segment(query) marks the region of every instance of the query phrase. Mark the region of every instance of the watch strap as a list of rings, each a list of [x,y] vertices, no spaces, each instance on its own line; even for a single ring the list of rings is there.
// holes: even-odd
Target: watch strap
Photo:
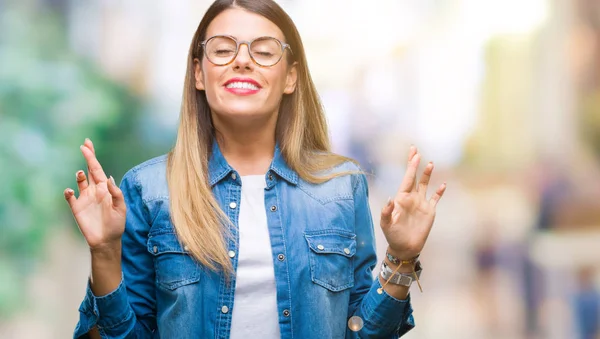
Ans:
[[[418,260],[416,264],[414,273],[407,273],[393,272],[389,266],[383,261],[380,274],[383,279],[388,282],[397,285],[405,286],[407,287],[411,286],[412,282],[416,280],[420,277],[422,271],[422,267]]]

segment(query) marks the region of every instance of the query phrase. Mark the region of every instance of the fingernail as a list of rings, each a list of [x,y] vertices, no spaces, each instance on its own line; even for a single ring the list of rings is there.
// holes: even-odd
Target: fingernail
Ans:
[[[392,202],[392,198],[390,197],[389,196],[387,201],[386,206],[390,206],[390,205]]]
[[[84,171],[80,170],[76,172],[76,178],[81,177],[79,176],[83,175],[83,172]]]
[[[74,194],[74,190],[69,188],[68,190],[67,188],[67,193],[70,194]]]
[[[91,141],[90,142],[92,141],[88,138],[85,138],[86,143],[87,141]]]
[[[111,174],[110,178],[109,178],[113,186],[116,186],[116,184],[114,179]]]

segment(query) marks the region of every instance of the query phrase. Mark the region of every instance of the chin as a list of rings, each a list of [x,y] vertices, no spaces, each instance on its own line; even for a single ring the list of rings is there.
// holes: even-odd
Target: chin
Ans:
[[[264,110],[264,105],[263,107],[259,107],[255,105],[235,105],[231,106],[226,106],[220,111],[224,113],[218,114],[224,117],[247,118],[257,118],[264,117],[269,114]]]

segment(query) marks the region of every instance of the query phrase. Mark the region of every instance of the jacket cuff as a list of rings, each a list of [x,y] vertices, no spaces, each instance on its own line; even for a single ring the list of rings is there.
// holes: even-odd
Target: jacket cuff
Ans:
[[[97,297],[92,292],[89,280],[88,281],[86,295],[79,309],[81,314],[78,328],[87,328],[87,332],[96,325],[101,332],[104,329],[111,329],[123,324],[134,316],[133,311],[129,303],[125,284],[123,278],[118,287],[113,291],[103,296]]]
[[[397,299],[390,295],[384,290],[380,295],[377,291],[381,286],[379,279],[375,279],[369,292],[366,294],[364,302],[362,304],[362,312],[365,317],[365,326],[373,327],[380,329],[384,332],[393,333],[400,337],[416,326],[412,315],[413,311],[410,300],[410,293],[405,300]]]

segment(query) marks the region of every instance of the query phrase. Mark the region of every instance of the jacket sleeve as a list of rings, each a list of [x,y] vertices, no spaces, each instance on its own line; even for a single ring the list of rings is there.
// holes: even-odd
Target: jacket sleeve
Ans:
[[[354,198],[355,226],[357,249],[354,259],[354,271],[355,285],[351,293],[348,318],[356,317],[352,320],[358,320],[358,326],[362,322],[361,330],[353,331],[348,325],[346,338],[398,338],[415,327],[410,300],[410,296],[405,300],[399,300],[391,296],[384,291],[381,295],[377,291],[381,286],[379,279],[373,279],[373,270],[377,263],[373,223],[368,200],[368,188],[365,174],[354,175]]]
[[[88,283],[87,291],[79,310],[80,318],[74,332],[74,338],[88,338],[88,333],[92,328],[97,327],[102,338],[158,338],[156,319],[155,281],[154,264],[151,254],[147,250],[147,243],[150,221],[149,214],[141,195],[141,188],[137,182],[134,171],[129,171],[124,177],[120,186],[123,193],[127,207],[126,224],[124,233],[122,237],[122,265],[123,277],[121,283],[115,290],[104,296],[94,296]]]

